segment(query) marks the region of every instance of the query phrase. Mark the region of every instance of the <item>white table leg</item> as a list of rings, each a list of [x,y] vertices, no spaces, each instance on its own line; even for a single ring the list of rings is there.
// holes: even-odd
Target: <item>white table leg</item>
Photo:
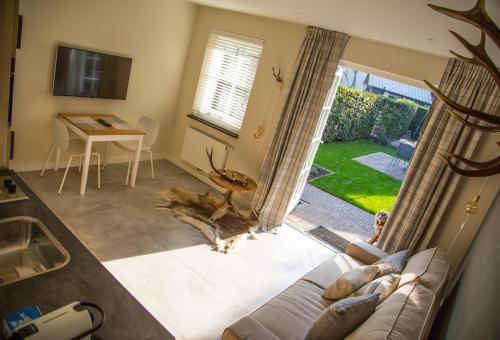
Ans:
[[[85,151],[83,164],[81,178],[80,195],[84,195],[85,193],[86,186],[88,175],[90,161],[92,146],[92,139],[88,138],[86,142],[86,146]]]
[[[110,150],[111,144],[111,142],[107,140],[105,148],[104,157],[102,164],[102,169],[104,169],[107,164],[107,162]]]
[[[56,147],[56,156],[54,170],[57,171],[58,171],[58,167],[61,155],[61,149],[58,147]]]
[[[142,134],[138,140],[137,145],[137,149],[134,156],[134,161],[132,169],[132,173],[130,181],[130,186],[134,188],[135,184],[138,168],[141,153],[143,138]]]

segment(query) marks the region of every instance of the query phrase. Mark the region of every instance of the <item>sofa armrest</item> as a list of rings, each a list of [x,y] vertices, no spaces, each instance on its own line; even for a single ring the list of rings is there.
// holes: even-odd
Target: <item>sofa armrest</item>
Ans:
[[[227,328],[224,332],[222,336],[222,340],[280,340],[277,336],[260,323],[249,316],[244,317],[232,325]]]
[[[389,255],[382,250],[362,240],[358,240],[349,244],[346,249],[345,253],[350,256],[355,258],[366,264],[372,264],[378,260],[385,257]]]

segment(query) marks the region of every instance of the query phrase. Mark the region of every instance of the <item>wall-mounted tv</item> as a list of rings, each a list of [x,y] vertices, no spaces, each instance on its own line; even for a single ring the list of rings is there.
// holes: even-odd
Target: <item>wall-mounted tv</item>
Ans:
[[[106,54],[75,48],[58,45],[57,49],[53,87],[53,95],[58,96],[68,96],[109,99],[118,99],[125,100],[126,98],[132,59],[130,58]]]

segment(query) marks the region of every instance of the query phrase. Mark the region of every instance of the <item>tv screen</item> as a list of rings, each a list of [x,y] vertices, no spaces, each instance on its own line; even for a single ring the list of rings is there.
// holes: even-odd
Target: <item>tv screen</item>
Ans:
[[[130,71],[131,67],[132,59],[128,58],[79,49],[62,46],[58,46],[57,51],[53,89],[53,95],[111,99],[126,99]]]

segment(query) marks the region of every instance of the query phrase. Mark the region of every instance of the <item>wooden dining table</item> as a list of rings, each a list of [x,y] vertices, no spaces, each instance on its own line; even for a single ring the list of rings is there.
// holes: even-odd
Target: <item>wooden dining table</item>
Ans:
[[[139,129],[133,128],[129,124],[113,114],[68,113],[59,113],[58,118],[72,131],[86,142],[82,170],[80,186],[80,195],[84,195],[87,181],[92,145],[95,142],[130,141],[137,141],[137,148],[134,155],[131,177],[129,184],[133,188],[135,184],[142,145],[145,132]],[[100,118],[105,120],[111,124],[110,128],[97,121]]]

